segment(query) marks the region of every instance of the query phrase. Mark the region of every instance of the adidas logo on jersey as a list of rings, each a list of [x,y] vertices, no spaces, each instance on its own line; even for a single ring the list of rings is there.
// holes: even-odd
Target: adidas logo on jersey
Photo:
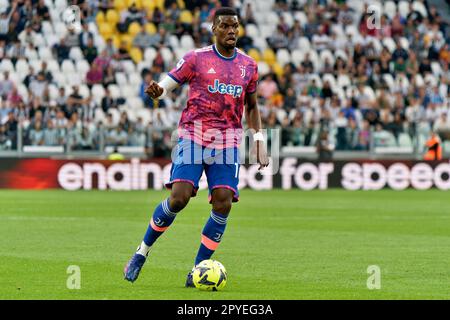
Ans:
[[[222,83],[217,79],[214,80],[214,86],[208,85],[208,91],[212,93],[216,93],[217,92],[221,94],[226,94],[231,95],[235,98],[240,97],[243,91],[243,87],[239,85],[227,84]]]
[[[216,71],[212,68],[210,68],[207,73],[210,74],[216,74]]]

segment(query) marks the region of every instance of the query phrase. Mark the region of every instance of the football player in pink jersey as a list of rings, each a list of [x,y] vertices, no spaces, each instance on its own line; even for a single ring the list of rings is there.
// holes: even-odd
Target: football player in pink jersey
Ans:
[[[187,82],[189,86],[189,95],[186,108],[183,110],[178,129],[179,137],[176,154],[172,164],[170,181],[165,186],[171,190],[170,197],[161,202],[155,209],[146,233],[136,252],[126,265],[124,271],[125,279],[132,282],[136,280],[143,265],[155,241],[171,224],[177,215],[197,193],[199,181],[204,171],[207,178],[209,190],[209,198],[213,208],[201,234],[201,243],[193,266],[204,260],[210,259],[222,239],[233,202],[238,202],[239,153],[238,149],[243,133],[241,120],[245,109],[245,114],[249,129],[253,129],[253,149],[260,169],[268,166],[269,162],[261,129],[261,120],[258,108],[256,91],[258,78],[257,63],[250,57],[236,47],[239,25],[238,15],[234,9],[225,7],[216,10],[212,28],[216,41],[214,45],[188,52],[159,84],[152,80],[145,91],[152,99],[161,99],[170,91]],[[193,287],[192,272],[188,272],[186,287]]]

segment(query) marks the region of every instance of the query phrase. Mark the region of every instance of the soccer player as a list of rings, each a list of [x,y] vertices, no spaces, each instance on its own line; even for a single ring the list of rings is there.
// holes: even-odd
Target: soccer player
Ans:
[[[224,7],[215,12],[212,29],[216,39],[214,45],[191,51],[185,55],[160,83],[152,81],[144,91],[153,99],[161,99],[170,91],[187,82],[190,89],[186,108],[183,111],[179,122],[177,151],[172,164],[170,181],[165,186],[171,190],[170,197],[161,202],[155,209],[145,236],[136,252],[126,265],[124,271],[125,279],[132,282],[136,280],[150,250],[155,242],[173,222],[177,215],[188,203],[191,197],[195,196],[198,189],[198,183],[204,170],[208,181],[210,202],[212,206],[212,210],[202,232],[201,243],[193,266],[210,258],[219,245],[226,226],[232,203],[238,201],[238,184],[239,162],[238,147],[242,137],[242,126],[241,122],[245,104],[245,114],[249,129],[254,129],[252,153],[256,155],[260,170],[270,164],[261,131],[261,122],[256,93],[258,77],[257,65],[254,60],[236,47],[239,23],[235,9]],[[192,271],[187,275],[186,287],[193,287]]]

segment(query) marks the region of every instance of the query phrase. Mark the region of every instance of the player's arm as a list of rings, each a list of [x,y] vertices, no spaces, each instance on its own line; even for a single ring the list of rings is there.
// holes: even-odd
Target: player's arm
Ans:
[[[259,109],[257,103],[257,96],[256,92],[246,95],[246,102],[245,115],[249,129],[255,130],[254,138],[256,149],[257,160],[260,165],[259,170],[263,168],[268,166],[269,160],[264,144],[264,138],[261,131],[262,127],[261,123],[261,119]]]
[[[145,93],[154,99],[161,99],[165,97],[166,95],[177,87],[178,87],[178,83],[170,77],[169,76],[165,76],[158,84],[156,81],[152,80],[145,90]]]

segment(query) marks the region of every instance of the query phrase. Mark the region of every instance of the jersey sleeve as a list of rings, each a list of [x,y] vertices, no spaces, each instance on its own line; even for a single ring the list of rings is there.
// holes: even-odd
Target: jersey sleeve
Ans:
[[[249,83],[246,89],[246,93],[251,94],[255,92],[256,92],[257,88],[258,80],[258,67],[256,63],[254,66],[254,71]]]
[[[195,71],[195,52],[191,51],[183,56],[183,58],[179,60],[177,64],[167,75],[176,81],[180,85],[186,82],[189,82],[193,76]]]

